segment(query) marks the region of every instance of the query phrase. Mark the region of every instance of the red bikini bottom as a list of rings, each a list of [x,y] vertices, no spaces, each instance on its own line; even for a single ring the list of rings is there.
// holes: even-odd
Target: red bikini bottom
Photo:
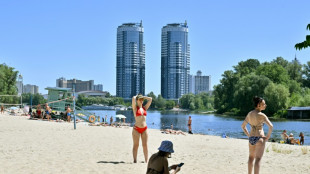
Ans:
[[[147,129],[147,126],[146,126],[143,128],[141,128],[136,126],[133,128],[141,134]]]

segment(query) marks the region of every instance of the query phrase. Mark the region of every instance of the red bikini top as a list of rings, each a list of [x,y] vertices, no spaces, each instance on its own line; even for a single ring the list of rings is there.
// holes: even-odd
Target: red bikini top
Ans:
[[[137,106],[136,116],[142,116],[141,112],[139,107]],[[144,107],[142,107],[143,109],[143,116],[146,116],[147,115],[146,111]]]

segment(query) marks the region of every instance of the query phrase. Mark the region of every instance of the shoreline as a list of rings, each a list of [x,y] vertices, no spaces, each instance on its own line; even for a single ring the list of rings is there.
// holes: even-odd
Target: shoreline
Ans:
[[[53,122],[33,120],[29,120],[27,116],[16,116],[0,115],[0,132],[1,136],[0,143],[0,160],[1,166],[0,173],[107,173],[142,174],[146,172],[147,163],[142,163],[144,158],[141,143],[138,150],[138,163],[133,165],[132,158],[132,127],[126,127],[118,128],[106,126],[89,126],[82,122],[77,124],[77,129],[73,130],[73,124],[65,122]],[[175,153],[168,160],[170,165],[184,162],[185,164],[179,173],[193,173],[198,174],[211,173],[220,174],[225,173],[229,174],[242,173],[246,173],[247,169],[248,149],[248,141],[243,139],[227,138],[222,138],[218,136],[191,134],[181,135],[163,134],[160,130],[154,129],[148,129],[149,139],[148,141],[149,157],[154,153],[156,153],[161,141],[166,140],[173,141]],[[310,173],[310,150],[309,146],[294,146],[267,142],[264,156],[261,163],[261,173],[289,173],[292,171],[300,173]],[[302,154],[302,148],[307,148],[307,154]]]

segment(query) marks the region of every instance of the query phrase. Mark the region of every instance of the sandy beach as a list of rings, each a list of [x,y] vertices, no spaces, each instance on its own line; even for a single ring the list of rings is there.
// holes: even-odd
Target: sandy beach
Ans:
[[[75,131],[72,123],[60,122],[62,123],[37,120],[31,120],[26,116],[12,116],[5,114],[0,115],[0,174],[31,173],[35,174],[50,173],[59,173],[63,174],[70,173],[74,174],[78,173],[123,174],[144,174],[146,171],[147,164],[142,162],[144,159],[140,140],[140,145],[138,153],[138,163],[134,164],[132,156],[132,127],[124,127],[120,128],[99,126],[88,126],[88,124],[82,122],[77,124],[77,128]],[[190,174],[204,174],[208,173],[217,174],[247,174],[248,141],[239,139],[223,138],[214,136],[202,135],[176,135],[164,134],[159,130],[148,129],[149,137],[148,145],[149,147],[149,157],[156,152],[162,140],[171,140],[174,144],[174,148],[175,152],[169,160],[169,165],[176,164],[181,162],[185,163],[179,173]],[[261,174],[277,174],[310,173],[310,148],[305,146],[289,145],[274,143],[266,143],[266,150],[261,163]],[[307,148],[305,155],[302,151],[302,148]]]

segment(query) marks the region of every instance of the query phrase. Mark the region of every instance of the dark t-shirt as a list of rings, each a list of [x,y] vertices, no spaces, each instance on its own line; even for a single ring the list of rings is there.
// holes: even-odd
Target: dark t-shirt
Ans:
[[[147,168],[147,173],[145,174],[169,174],[168,163],[168,161],[166,157],[159,156],[158,153],[154,153],[149,160]]]

